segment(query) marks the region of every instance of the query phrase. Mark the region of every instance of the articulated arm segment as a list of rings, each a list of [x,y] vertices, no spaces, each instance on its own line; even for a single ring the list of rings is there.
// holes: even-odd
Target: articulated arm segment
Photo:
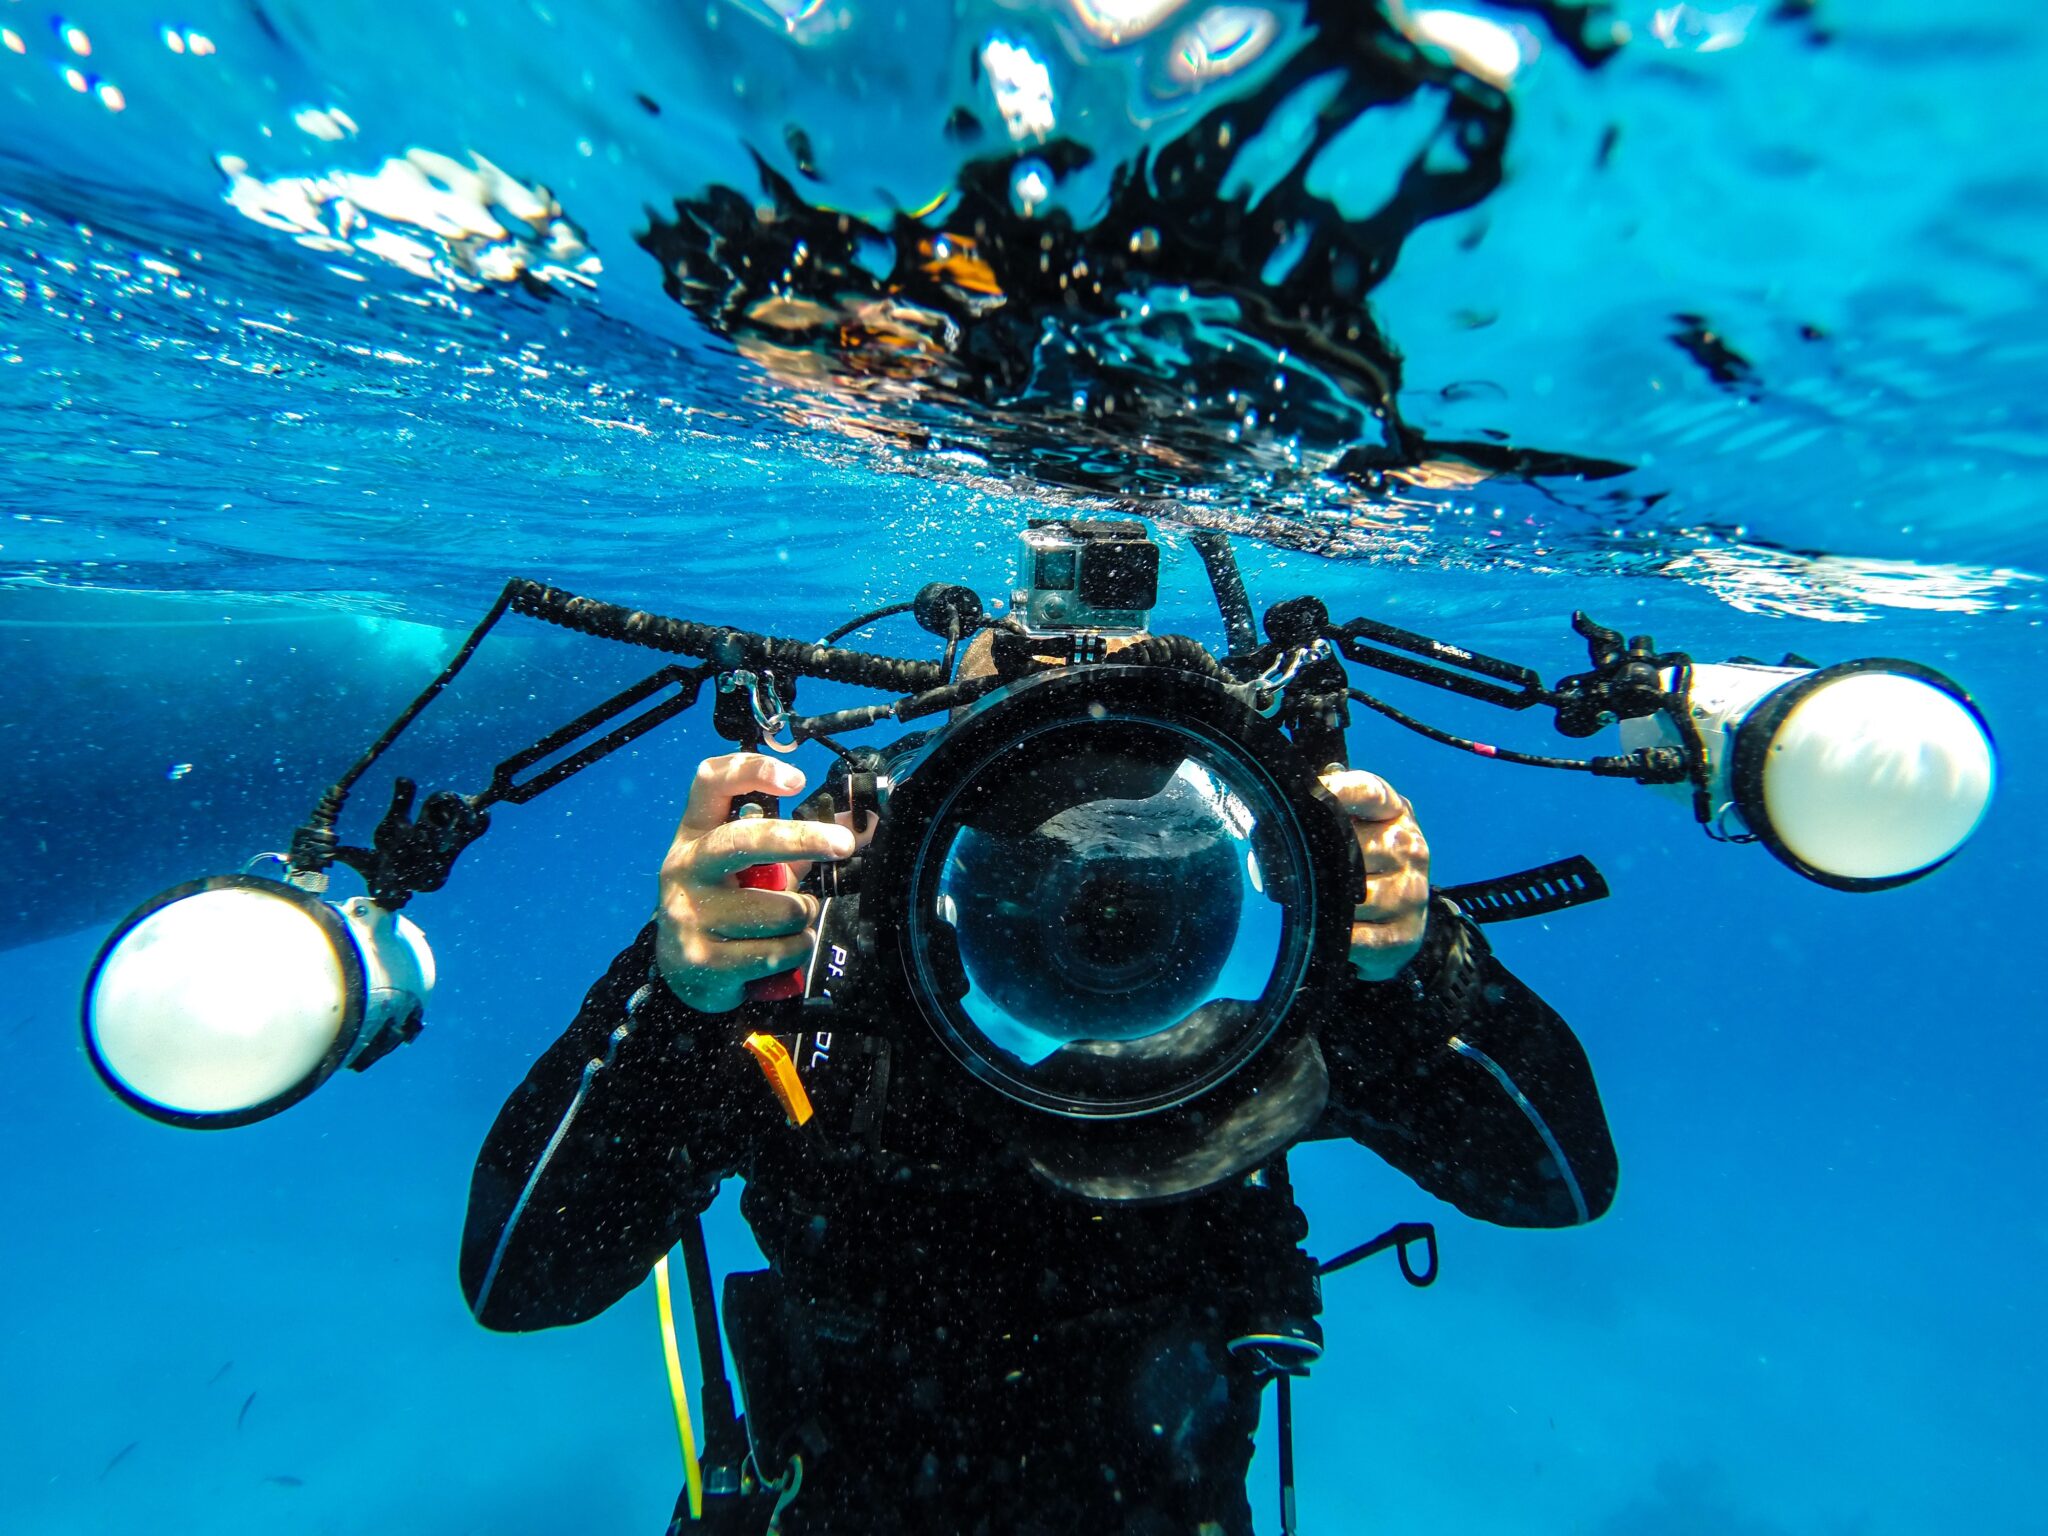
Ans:
[[[657,650],[712,660],[722,668],[765,667],[784,677],[810,676],[902,693],[916,693],[945,682],[940,664],[850,650],[663,616],[578,596],[529,580],[516,579],[508,585],[510,610],[574,631]]]
[[[1327,630],[1328,636],[1348,660],[1510,710],[1520,710],[1554,702],[1554,696],[1533,669],[1472,651],[1376,621],[1360,618]]]

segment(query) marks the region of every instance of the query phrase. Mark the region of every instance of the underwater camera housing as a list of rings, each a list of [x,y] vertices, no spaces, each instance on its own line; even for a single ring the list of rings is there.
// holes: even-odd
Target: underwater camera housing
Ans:
[[[1299,1138],[1322,1110],[1329,1084],[1311,1026],[1347,972],[1356,843],[1305,756],[1222,679],[1171,666],[1109,662],[1040,669],[1007,682],[900,753],[841,762],[828,787],[831,812],[880,813],[875,838],[858,862],[817,868],[811,888],[824,899],[802,1021],[813,1030],[902,1037],[905,1026],[939,1042],[952,1063],[990,1090],[985,1114],[1050,1182],[1096,1199],[1154,1198],[1204,1188],[1263,1162]]]
[[[1017,584],[1012,594],[1013,613],[1027,632],[1040,634],[1071,630],[1096,630],[1121,633],[1142,632],[1156,603],[1160,551],[1141,522],[1034,518],[1021,533]]]

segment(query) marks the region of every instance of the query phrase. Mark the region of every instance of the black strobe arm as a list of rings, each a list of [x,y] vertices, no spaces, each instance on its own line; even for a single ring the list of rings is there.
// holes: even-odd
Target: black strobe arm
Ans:
[[[1356,618],[1340,627],[1335,634],[1344,638],[1365,638],[1428,658],[1443,665],[1453,666],[1545,693],[1540,676],[1534,669],[1476,652],[1373,620]]]
[[[693,706],[713,669],[709,664],[694,669],[672,664],[600,704],[500,764],[495,769],[489,786],[475,801],[479,808],[502,801],[521,805]],[[515,782],[517,775],[543,761],[611,719],[673,685],[678,691],[560,762],[523,781]]]
[[[1553,695],[1535,670],[1368,619],[1359,618],[1328,629],[1325,634],[1348,660],[1503,708],[1516,711],[1554,702]]]
[[[940,664],[818,645],[809,642],[663,616],[578,596],[531,580],[517,579],[508,584],[510,610],[579,633],[716,662],[722,667],[765,667],[786,676],[811,676],[900,693],[918,693],[938,686],[945,680]]]
[[[1190,541],[1203,563],[1226,631],[1228,654],[1235,655],[1252,651],[1258,647],[1258,635],[1250,601],[1227,536],[1215,531],[1200,531],[1190,534]]]
[[[945,666],[681,620],[588,599],[525,578],[513,578],[440,673],[322,798],[292,839],[288,862],[294,873],[311,874],[326,870],[339,857],[366,875],[378,901],[395,908],[415,891],[438,889],[455,857],[490,824],[484,809],[498,802],[525,803],[693,706],[705,681],[723,668],[779,669],[788,679],[808,675],[910,695],[930,693],[945,682]],[[516,612],[572,631],[701,659],[704,666],[667,666],[498,765],[486,790],[472,797],[444,791],[429,797],[417,821],[412,817],[413,788],[406,781],[378,830],[374,849],[342,849],[335,829],[351,788],[417,717],[461,672],[485,638],[507,612]],[[599,727],[672,687],[676,691],[577,751],[524,780],[517,778]]]

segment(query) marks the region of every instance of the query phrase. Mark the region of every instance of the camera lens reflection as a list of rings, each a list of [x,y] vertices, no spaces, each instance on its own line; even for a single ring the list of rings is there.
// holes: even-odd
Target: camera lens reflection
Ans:
[[[964,816],[946,848],[933,914],[950,929],[958,959],[959,1009],[987,1042],[1026,1068],[1077,1042],[1151,1042],[1171,1052],[1173,1034],[1185,1028],[1215,1045],[1216,1002],[1255,1003],[1271,985],[1282,954],[1284,911],[1264,885],[1258,844],[1265,835],[1260,816],[1219,765],[1181,751],[1164,760],[1133,753],[1091,752],[1067,756],[1056,771],[1010,780],[986,814]]]

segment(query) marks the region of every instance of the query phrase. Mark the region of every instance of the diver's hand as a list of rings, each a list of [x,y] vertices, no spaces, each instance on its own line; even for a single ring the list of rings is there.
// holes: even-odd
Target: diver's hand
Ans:
[[[1365,900],[1354,910],[1350,954],[1352,964],[1367,981],[1391,980],[1421,951],[1428,915],[1430,850],[1407,801],[1384,780],[1368,772],[1332,769],[1322,774],[1322,783],[1348,815],[1363,858]]]
[[[742,888],[736,878],[741,870],[761,864],[785,864],[784,888],[795,883],[786,861],[837,860],[854,853],[853,832],[832,823],[759,817],[730,820],[735,799],[746,794],[794,795],[804,789],[805,776],[795,767],[760,754],[738,753],[706,759],[697,771],[676,837],[661,866],[655,963],[668,986],[683,1003],[702,1012],[727,1012],[741,1004],[747,983],[807,964],[815,938],[807,928],[819,912],[816,898],[796,891]]]

